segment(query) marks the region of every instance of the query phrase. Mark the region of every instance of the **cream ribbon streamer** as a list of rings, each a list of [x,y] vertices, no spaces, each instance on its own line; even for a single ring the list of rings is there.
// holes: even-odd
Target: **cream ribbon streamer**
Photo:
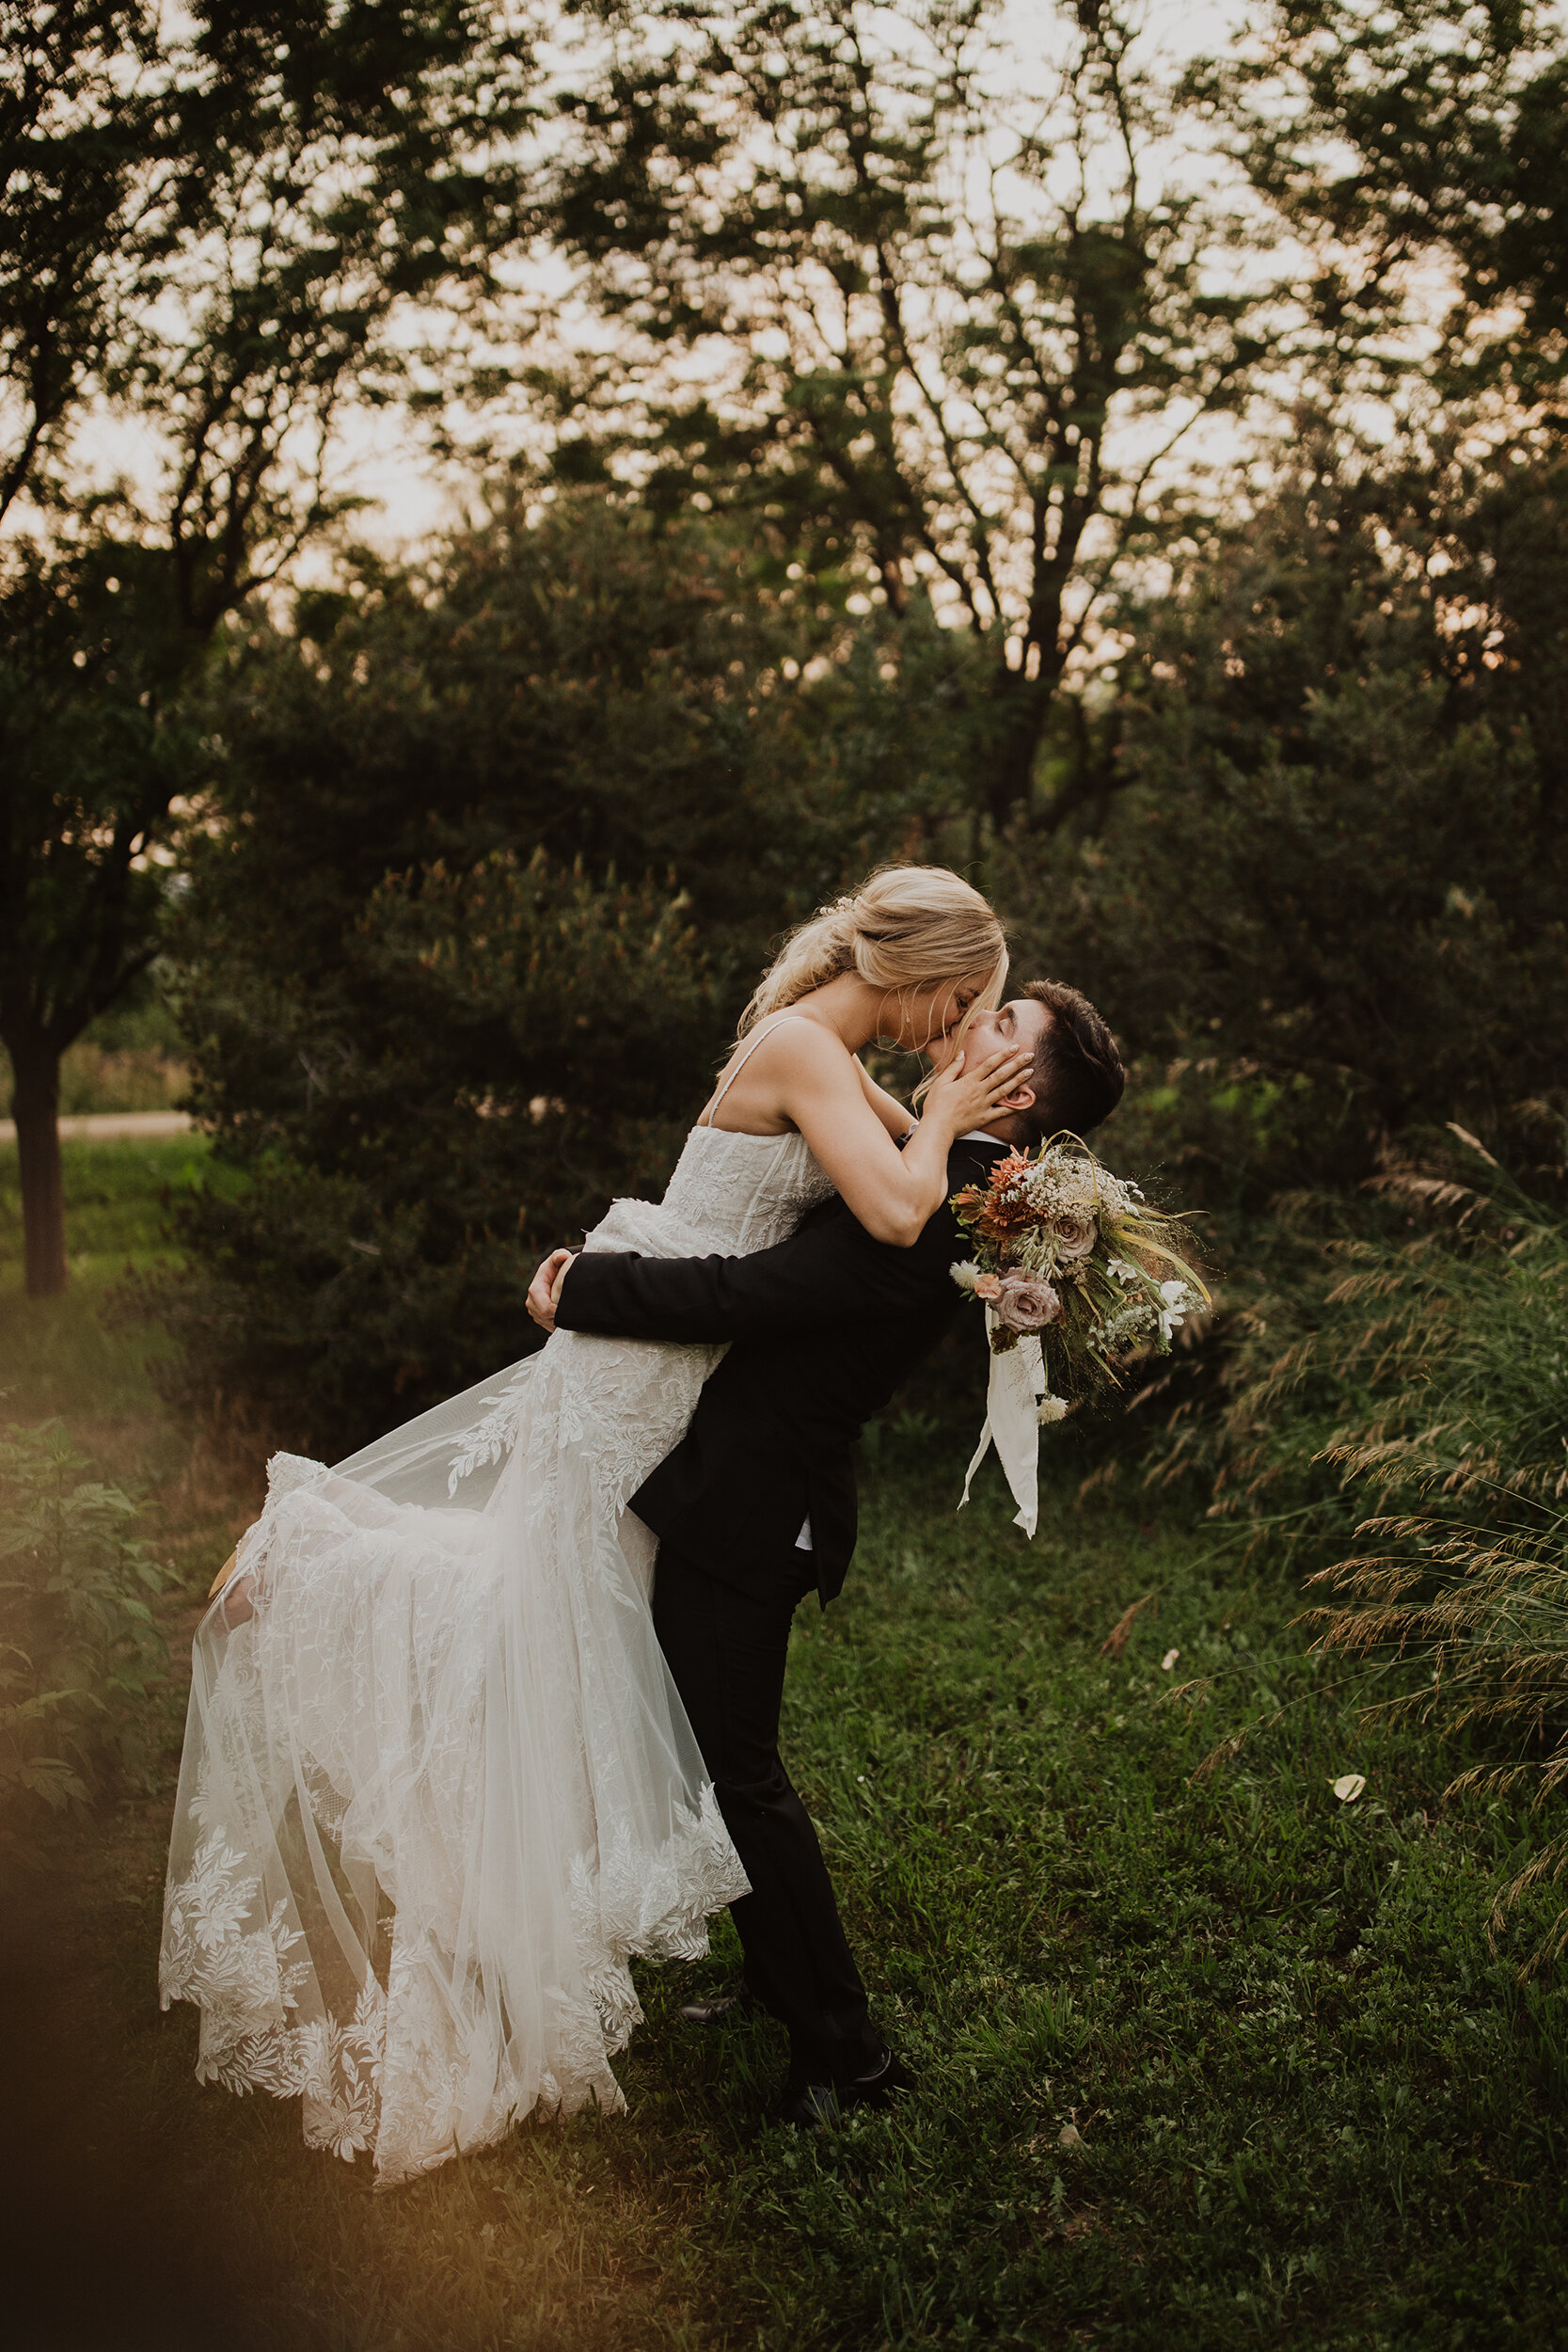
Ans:
[[[1014,1347],[1003,1353],[990,1353],[986,1421],[979,1443],[968,1468],[959,1510],[969,1500],[972,1481],[993,1439],[1012,1495],[1019,1506],[1014,1521],[1032,1539],[1037,1523],[1038,1404],[1047,1390],[1039,1336],[1032,1334],[1021,1337]],[[985,1307],[988,1347],[995,1321],[990,1305]]]

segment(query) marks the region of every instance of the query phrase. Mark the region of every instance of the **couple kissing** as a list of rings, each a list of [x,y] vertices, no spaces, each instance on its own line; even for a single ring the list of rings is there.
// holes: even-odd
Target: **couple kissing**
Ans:
[[[1078,991],[1042,979],[1007,993],[1005,936],[986,899],[945,868],[889,867],[800,928],[763,979],[660,1203],[618,1200],[578,1252],[552,1252],[528,1294],[545,1347],[337,1466],[275,1455],[265,1508],[226,1568],[199,1629],[166,1899],[161,1996],[200,2009],[199,2077],[302,2098],[307,2141],[346,2155],[364,2148],[388,2183],[495,2141],[533,2106],[624,2106],[610,2062],[641,2021],[630,1959],[699,1957],[711,1914],[729,1904],[745,1955],[741,1991],[686,2013],[708,2025],[750,1996],[784,2023],[790,2047],[780,2113],[812,2125],[911,2085],[875,2025],[815,1834],[777,1748],[789,1626],[800,1600],[839,1595],[856,1545],[854,1440],[958,1314],[956,1194],[1061,1129],[1084,1136],[1117,1106],[1124,1076],[1109,1030]],[[878,1039],[928,1058],[918,1115],[874,1084],[858,1057]]]

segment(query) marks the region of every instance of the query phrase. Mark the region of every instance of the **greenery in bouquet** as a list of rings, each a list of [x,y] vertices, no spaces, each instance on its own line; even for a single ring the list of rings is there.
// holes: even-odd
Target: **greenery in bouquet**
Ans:
[[[954,1195],[951,1204],[974,1250],[974,1258],[951,1268],[958,1287],[986,1306],[990,1350],[1004,1354],[1030,1335],[1039,1339],[1048,1385],[1039,1418],[1057,1420],[1073,1405],[1119,1383],[1123,1365],[1134,1356],[1168,1353],[1174,1329],[1210,1299],[1182,1220],[1148,1204],[1138,1185],[1109,1171],[1078,1137],[1063,1133],[1045,1141],[1035,1153],[1014,1151],[996,1165],[986,1185],[972,1185]]]

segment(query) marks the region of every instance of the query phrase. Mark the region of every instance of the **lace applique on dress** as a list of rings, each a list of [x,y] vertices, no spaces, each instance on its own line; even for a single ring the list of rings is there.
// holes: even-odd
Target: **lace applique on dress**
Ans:
[[[270,1458],[267,1474],[269,1496],[283,1496],[321,1485],[330,1475],[326,1466],[313,1459],[280,1451]]]

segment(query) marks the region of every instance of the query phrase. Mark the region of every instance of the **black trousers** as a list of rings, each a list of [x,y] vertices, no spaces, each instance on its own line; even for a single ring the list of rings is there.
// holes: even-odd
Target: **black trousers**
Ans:
[[[885,2046],[870,2023],[865,1990],[846,1940],[816,1836],[778,1754],[778,1731],[790,1622],[810,1577],[804,1554],[800,1574],[760,1575],[755,1587],[740,1590],[722,1583],[667,1545],[659,1546],[652,1602],[656,1631],[713,1780],[718,1802],[752,1890],[731,1907],[745,1956],[747,1984],[790,2032],[790,2081],[847,2081],[878,2066]]]

